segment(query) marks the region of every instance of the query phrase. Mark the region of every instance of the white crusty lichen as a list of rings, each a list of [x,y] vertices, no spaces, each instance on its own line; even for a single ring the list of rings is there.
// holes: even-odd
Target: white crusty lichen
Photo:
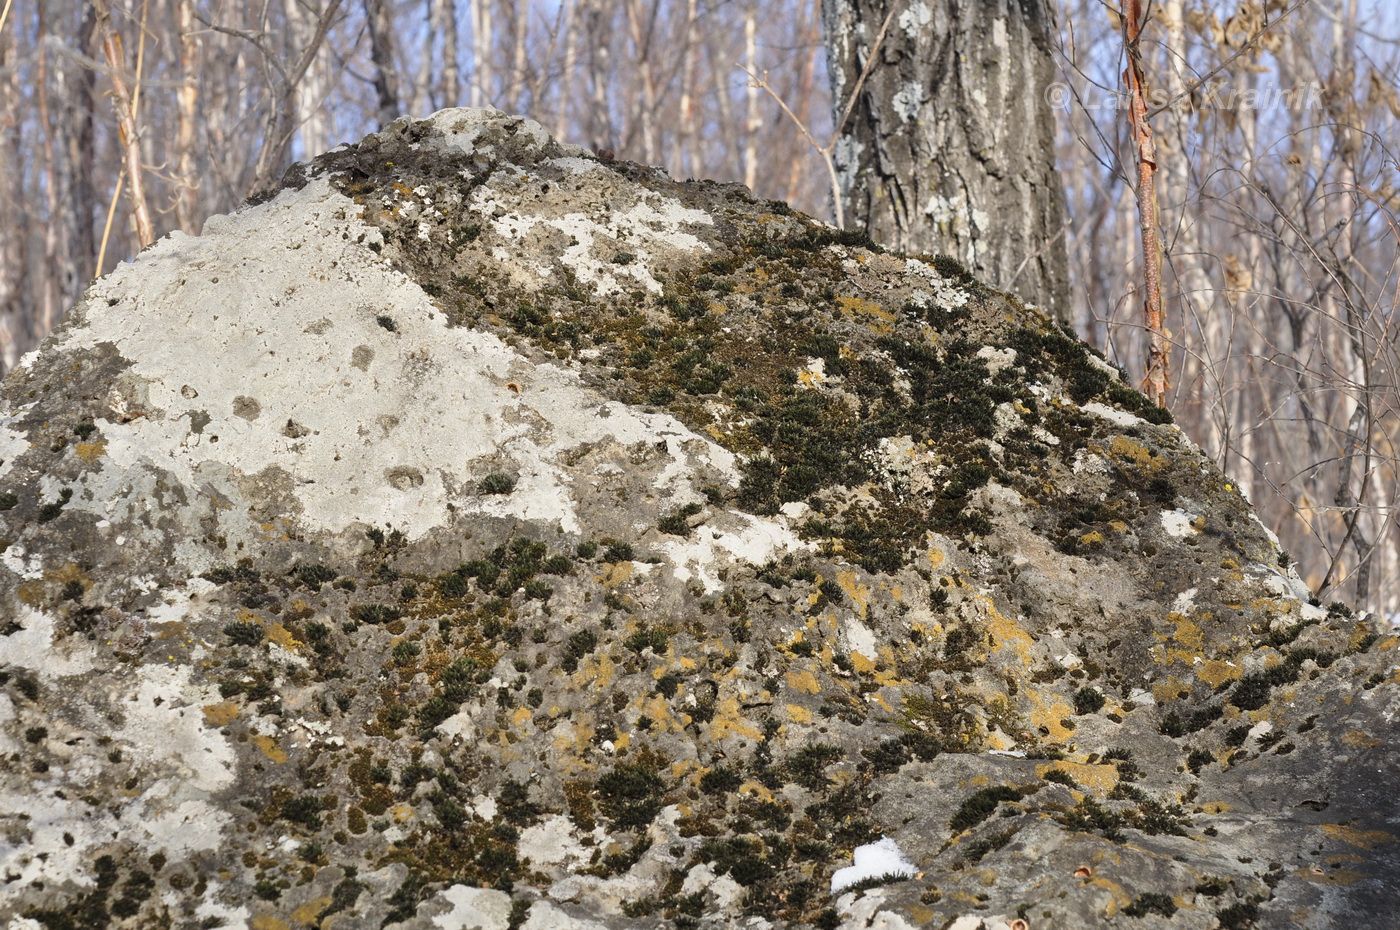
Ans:
[[[82,640],[55,642],[53,618],[43,611],[27,610],[17,619],[21,629],[4,638],[6,661],[12,670],[25,670],[49,688],[67,688],[80,678],[91,711],[82,725],[52,718],[53,735],[70,748],[43,775],[27,776],[11,771],[0,784],[0,834],[16,840],[0,842],[0,873],[18,887],[36,882],[89,886],[95,880],[91,865],[101,849],[119,838],[138,843],[148,851],[178,857],[217,847],[232,816],[218,808],[213,797],[234,783],[235,752],[223,732],[206,726],[202,707],[219,700],[216,691],[193,682],[190,667],[150,664],[110,673],[100,670],[96,649]],[[81,798],[103,771],[104,761],[114,751],[143,775],[143,789],[101,809],[94,808]]]
[[[906,270],[924,286],[915,288],[910,300],[921,309],[937,308],[946,311],[955,310],[966,306],[970,298],[965,290],[938,272],[932,265],[915,258],[907,258],[905,264]]]
[[[0,420],[0,479],[8,474],[14,467],[18,457],[26,451],[30,445],[24,433],[13,429],[8,421]]]
[[[162,472],[188,486],[240,498],[239,484],[255,478],[290,498],[295,519],[307,528],[335,533],[357,524],[392,525],[414,539],[447,522],[454,510],[553,522],[570,531],[578,530],[571,481],[560,456],[585,444],[663,443],[674,458],[666,493],[688,493],[687,476],[695,465],[715,466],[737,481],[732,455],[671,417],[609,401],[584,387],[577,373],[564,366],[531,362],[492,333],[450,326],[425,293],[364,243],[375,241],[354,204],[321,179],[258,208],[211,221],[204,237],[171,236],[98,283],[84,324],[65,333],[57,352],[115,343],[132,364],[122,377],[141,386],[140,416],[98,423],[106,445],[100,467],[85,474],[71,506],[120,523],[135,523],[151,476]],[[637,205],[628,213],[644,228],[695,219],[665,203]],[[481,479],[503,469],[519,475],[515,491],[507,495],[481,495]],[[251,519],[229,511],[220,516],[234,537],[256,535]]]
[[[656,547],[671,565],[675,577],[682,582],[697,581],[707,593],[717,593],[725,588],[720,568],[728,561],[762,566],[789,553],[810,550],[814,545],[799,538],[786,517],[765,518],[730,510],[697,528],[690,540],[661,542]]]
[[[1096,401],[1091,401],[1083,405],[1081,409],[1085,412],[1125,429],[1131,428],[1146,427],[1148,422],[1131,413],[1104,404]]]
[[[915,37],[920,29],[928,25],[932,20],[932,12],[926,3],[921,0],[914,0],[899,16],[897,21],[900,29],[905,35],[911,38]]]
[[[891,101],[895,111],[903,121],[910,122],[917,116],[926,98],[926,94],[923,85],[917,82],[905,82],[894,95]]]
[[[487,220],[498,236],[511,243],[537,245],[544,255],[557,250],[560,263],[599,297],[614,297],[639,288],[649,294],[660,295],[663,289],[654,272],[661,270],[657,260],[672,252],[708,252],[710,248],[687,227],[714,225],[713,217],[704,211],[685,207],[675,199],[637,189],[635,203],[623,210],[604,205],[596,212],[571,211],[555,215],[504,209],[489,185],[474,191],[469,208]],[[557,277],[549,262],[536,255],[532,268],[541,281]]]

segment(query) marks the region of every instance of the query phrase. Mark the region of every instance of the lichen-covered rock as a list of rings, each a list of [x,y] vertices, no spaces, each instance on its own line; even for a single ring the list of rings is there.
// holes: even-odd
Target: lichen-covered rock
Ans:
[[[92,287],[65,327],[5,380],[0,402],[0,912],[12,927],[347,928],[852,927],[1329,927],[1362,915],[1393,921],[1400,870],[1397,640],[1339,606],[1317,606],[1235,487],[1104,361],[1016,300],[982,288],[951,262],[894,256],[735,186],[684,182],[551,141],[535,123],[490,111],[455,110],[393,127],[293,170],[276,196],[208,224],[202,238],[173,234]]]

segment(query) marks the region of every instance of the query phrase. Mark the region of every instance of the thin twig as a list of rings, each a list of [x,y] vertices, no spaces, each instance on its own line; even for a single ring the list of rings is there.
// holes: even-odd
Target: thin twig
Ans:
[[[865,83],[872,71],[892,21],[901,4],[895,1],[891,6],[886,15],[861,71],[843,109],[841,117],[834,126],[829,141],[824,145],[817,142],[804,122],[798,118],[785,101],[766,80],[767,71],[761,78],[742,64],[737,66],[748,75],[754,87],[765,91],[777,104],[821,158],[827,171],[832,199],[835,224],[838,229],[845,229],[844,205],[842,201],[839,175],[835,164],[834,153],[842,132],[854,108]]]
[[[100,247],[98,253],[93,277],[96,278],[101,276],[105,262],[105,255],[109,240],[115,212],[124,187],[126,175],[126,167],[123,163],[119,173],[119,177],[107,210]]]
[[[1247,52],[1251,50],[1259,39],[1311,0],[1297,0],[1294,4],[1282,12],[1277,19],[1267,23],[1242,43],[1239,49],[1219,64],[1179,93],[1147,113],[1147,118],[1150,119],[1170,108],[1182,99],[1189,97]]]
[[[833,128],[833,140],[840,135],[854,108],[864,84],[873,70],[891,22],[897,9],[901,7],[899,3],[893,3],[888,11],[870,51],[867,56],[867,60],[848,99],[840,120]]]

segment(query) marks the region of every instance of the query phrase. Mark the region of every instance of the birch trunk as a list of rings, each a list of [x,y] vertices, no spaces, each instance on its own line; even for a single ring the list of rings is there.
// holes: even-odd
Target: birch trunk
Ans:
[[[744,184],[752,191],[757,182],[757,131],[761,126],[758,110],[759,87],[751,79],[746,86],[745,115],[742,164]],[[756,5],[750,2],[745,11],[744,27],[745,41],[745,67],[750,74],[759,77],[756,49]]]
[[[177,185],[175,205],[177,223],[180,229],[192,234],[198,234],[202,223],[197,209],[199,186],[195,149],[200,61],[200,41],[194,17],[194,0],[175,0],[175,16],[179,39],[179,67],[180,83],[176,93],[177,113],[177,128],[175,142]]]

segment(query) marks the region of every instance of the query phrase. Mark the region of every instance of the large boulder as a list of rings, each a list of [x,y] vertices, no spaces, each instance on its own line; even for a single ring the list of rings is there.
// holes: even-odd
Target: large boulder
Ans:
[[[1392,927],[1400,881],[1397,639],[1339,605],[1318,605],[1236,487],[1108,363],[1019,301],[981,286],[950,260],[897,256],[733,185],[685,182],[550,140],[537,124],[489,110],[452,110],[391,128],[291,170],[280,190],[191,236],[174,233],[93,285],[63,328],[4,381],[0,403],[0,912],[13,928],[569,928],[685,926],[954,927],[1333,927],[1356,917]]]

